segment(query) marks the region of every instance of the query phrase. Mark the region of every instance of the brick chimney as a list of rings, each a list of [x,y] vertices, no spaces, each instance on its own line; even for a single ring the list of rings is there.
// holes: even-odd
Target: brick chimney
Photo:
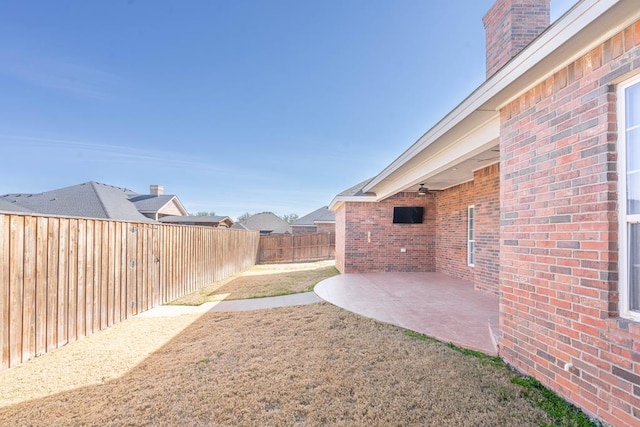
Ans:
[[[160,196],[163,195],[164,191],[164,190],[163,186],[159,185],[150,185],[150,195],[156,196]]]
[[[550,25],[550,0],[497,0],[483,19],[486,36],[486,75],[487,79],[493,75],[511,59],[521,51]]]

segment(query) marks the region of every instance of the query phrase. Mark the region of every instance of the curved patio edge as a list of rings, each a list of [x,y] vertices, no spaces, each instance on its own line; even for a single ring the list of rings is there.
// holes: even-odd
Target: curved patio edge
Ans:
[[[321,299],[351,312],[433,337],[439,340],[492,355],[499,354],[490,326],[498,324],[499,297],[476,291],[471,283],[439,273],[366,273],[364,274],[343,274],[323,280],[315,286],[314,291]]]

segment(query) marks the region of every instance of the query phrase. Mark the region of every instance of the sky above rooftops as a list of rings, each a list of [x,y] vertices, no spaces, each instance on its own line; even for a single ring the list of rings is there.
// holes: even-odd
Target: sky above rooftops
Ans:
[[[122,0],[96,1],[4,0],[0,5],[0,145],[3,162],[0,172],[0,194],[41,192],[94,180],[147,194],[150,184],[163,184],[166,194],[177,194],[189,212],[212,211],[235,218],[245,212],[304,215],[328,203],[339,192],[378,173],[484,81],[485,72],[483,17],[494,0],[234,0]],[[552,0],[552,22],[575,4],[574,0]]]

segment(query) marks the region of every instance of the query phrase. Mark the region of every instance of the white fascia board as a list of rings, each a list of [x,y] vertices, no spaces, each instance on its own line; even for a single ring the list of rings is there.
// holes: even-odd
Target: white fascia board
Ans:
[[[556,51],[615,5],[622,4],[634,12],[626,15],[627,19],[623,20],[613,28],[608,28],[607,34],[597,33],[590,43],[583,43],[588,45],[578,51],[581,55],[595,45],[636,20],[640,12],[636,0],[583,0],[571,9],[500,70],[476,89],[473,93],[421,137],[415,143],[363,188],[363,192],[368,192],[400,168],[420,152],[443,136],[453,128],[462,124],[469,115],[483,106],[520,78],[533,67]],[[562,66],[580,57],[572,54],[570,58],[565,55],[548,66],[546,70],[538,70],[541,79]],[[512,99],[527,89],[523,89],[509,97],[504,94],[504,98]],[[497,112],[499,104],[486,107]],[[589,40],[588,35],[584,35],[583,40]],[[506,101],[501,100],[500,106]],[[526,86],[531,87],[533,82]]]
[[[375,195],[369,196],[336,196],[331,202],[328,207],[329,210],[336,211],[342,205],[347,202],[370,203],[379,201]]]
[[[469,159],[489,149],[497,144],[500,133],[500,117],[496,114],[494,117],[455,142],[447,145],[427,158],[405,170],[400,171],[391,179],[385,180],[375,187],[376,200],[382,200],[395,194],[403,189],[416,185],[422,181],[434,176],[453,167],[461,162]]]

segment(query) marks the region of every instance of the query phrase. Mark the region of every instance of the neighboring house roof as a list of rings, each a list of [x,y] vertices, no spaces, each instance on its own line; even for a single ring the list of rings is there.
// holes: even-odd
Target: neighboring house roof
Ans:
[[[0,197],[0,212],[4,212],[27,213],[32,213],[32,211],[19,205],[16,203],[9,200],[6,200],[2,197]]]
[[[249,230],[259,231],[263,234],[274,234],[291,233],[291,228],[289,224],[281,218],[271,212],[264,212],[253,215],[240,223]]]
[[[223,223],[227,226],[230,226],[234,224],[233,220],[227,216],[166,216],[159,218],[159,221],[163,223],[181,224],[190,225],[201,225],[218,224]]]
[[[116,187],[91,181],[76,185],[34,194],[9,194],[0,196],[6,202],[13,203],[31,212],[43,214],[124,220],[127,221],[146,222],[150,220],[142,215],[128,199],[136,193],[124,188]]]
[[[315,225],[319,222],[335,222],[335,212],[329,210],[327,206],[324,206],[302,217],[295,221],[290,225],[293,227],[304,226],[306,227]]]
[[[161,210],[165,206],[171,202],[176,196],[174,195],[161,195],[157,196],[153,195],[139,195],[129,199],[129,201],[135,205],[138,211],[145,212],[156,212]]]
[[[246,230],[250,230],[246,226],[239,222],[235,222],[231,227],[231,228],[235,229]]]

